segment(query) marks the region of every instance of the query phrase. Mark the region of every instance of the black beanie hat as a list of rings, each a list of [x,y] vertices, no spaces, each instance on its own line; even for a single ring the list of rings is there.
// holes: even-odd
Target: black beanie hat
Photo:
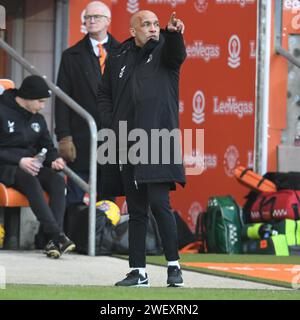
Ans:
[[[23,81],[20,87],[17,91],[17,96],[24,99],[32,100],[46,98],[50,97],[51,93],[46,82],[45,81],[42,77],[34,75],[33,75],[26,77]]]

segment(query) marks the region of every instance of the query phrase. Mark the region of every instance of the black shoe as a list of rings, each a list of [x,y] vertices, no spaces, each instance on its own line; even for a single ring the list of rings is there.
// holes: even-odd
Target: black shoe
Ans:
[[[181,269],[176,266],[170,266],[169,265],[168,270],[167,287],[183,287],[184,285],[183,279],[182,277],[182,273]]]
[[[61,255],[60,249],[56,243],[52,240],[50,240],[46,246],[45,245],[44,252],[49,258],[58,259]]]
[[[58,244],[61,254],[67,253],[75,250],[76,247],[73,241],[70,240],[67,236],[63,234],[64,235],[60,235],[58,242]]]
[[[142,276],[139,272],[139,270],[132,270],[130,273],[126,274],[126,278],[116,283],[115,286],[135,287],[148,287],[150,286],[148,280],[147,274],[146,273],[146,277]]]

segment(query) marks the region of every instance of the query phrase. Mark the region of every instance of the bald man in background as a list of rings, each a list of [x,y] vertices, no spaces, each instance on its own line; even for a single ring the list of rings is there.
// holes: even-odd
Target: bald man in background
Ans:
[[[170,131],[179,128],[179,80],[180,68],[186,57],[186,51],[183,39],[184,24],[181,20],[177,19],[175,11],[171,16],[166,30],[160,30],[159,21],[155,13],[145,10],[133,15],[130,22],[130,31],[132,38],[123,43],[119,50],[114,50],[108,60],[104,76],[99,89],[98,96],[99,119],[102,127],[112,129],[118,139],[119,121],[126,121],[128,132],[135,129],[143,129],[147,134],[147,139],[151,138],[151,129],[166,129]],[[130,156],[126,151],[125,145],[132,146],[132,141],[122,141],[122,135],[118,141],[118,165],[106,164],[102,166],[103,192],[111,196],[125,195],[128,207],[129,217],[129,266],[132,270],[128,273],[124,279],[116,283],[116,286],[139,287],[149,287],[149,282],[146,270],[146,251],[145,246],[149,206],[157,222],[168,267],[167,286],[172,287],[180,287],[184,286],[179,260],[176,222],[169,202],[169,192],[175,189],[175,182],[185,186],[185,176],[179,143],[174,142],[168,152],[158,145],[160,155],[166,152],[165,156],[171,156],[168,164],[163,162],[160,158],[158,163],[151,163],[152,158],[150,153],[157,150],[150,150],[147,163],[132,163]],[[175,162],[175,155],[180,156],[181,163]],[[152,145],[148,139],[147,147]]]
[[[85,9],[84,21],[88,34],[76,44],[63,52],[58,75],[57,85],[96,119],[97,117],[96,100],[97,89],[101,80],[105,68],[105,64],[111,50],[119,44],[108,31],[111,21],[111,11],[105,4],[100,1],[93,1],[88,4]],[[76,173],[88,182],[89,172],[90,134],[86,121],[76,113],[57,97],[55,103],[55,132],[57,136],[59,154]],[[83,201],[84,193],[74,182],[69,181],[68,185],[67,204],[80,203]],[[102,192],[98,188],[98,195]]]

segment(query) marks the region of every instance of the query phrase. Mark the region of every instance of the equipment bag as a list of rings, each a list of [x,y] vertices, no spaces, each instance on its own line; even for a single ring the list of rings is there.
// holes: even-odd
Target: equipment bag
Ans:
[[[272,224],[268,223],[253,223],[251,224],[244,224],[242,228],[242,240],[253,240],[264,239],[268,238],[272,235],[278,234],[278,232],[274,230]]]
[[[277,190],[283,190],[287,189],[294,190],[300,190],[300,173],[298,172],[289,172],[285,173],[281,172],[267,172],[263,177],[273,182],[276,186]]]
[[[178,212],[174,211],[173,213],[176,221],[177,230],[178,240],[178,248],[181,249],[190,244],[190,243],[194,243],[196,240],[195,235],[190,229],[187,224],[182,218]]]
[[[278,236],[273,236],[267,239],[261,240],[253,240],[245,241],[243,244],[243,253],[248,254],[263,254],[268,255],[285,256],[289,256],[289,250],[285,235],[276,235]]]
[[[207,210],[205,220],[206,237],[208,250],[209,253],[229,253],[234,254],[241,253],[241,232],[242,224],[240,214],[240,209],[233,198],[230,196],[222,196],[220,197],[211,197],[208,202]]]
[[[128,236],[129,226],[129,215],[123,215],[119,224],[115,228],[113,233],[113,237],[112,252],[116,254],[125,254],[125,255],[129,254],[129,240]],[[146,255],[161,255],[163,252],[162,246],[157,224],[153,214],[149,211],[148,213],[149,217],[148,222],[146,240]]]
[[[277,231],[279,233],[277,234],[282,234],[286,236],[287,243],[289,247],[292,246],[300,246],[300,220],[297,221],[293,220],[287,219],[279,222],[273,223],[273,230]]]
[[[88,232],[89,210],[88,206],[81,204],[73,204],[68,207],[66,212],[65,227],[65,232],[68,237],[74,242],[76,246],[76,250],[78,253],[87,254],[88,252]],[[95,255],[112,255],[112,234],[114,227],[112,224],[111,220],[107,217],[105,213],[98,208],[96,208],[96,232]]]
[[[237,180],[242,184],[248,187],[257,191],[264,192],[273,192],[277,190],[276,186],[273,182],[258,174],[252,171],[251,169],[243,167],[244,166],[240,166],[235,169],[234,173]]]
[[[252,199],[251,205],[246,203],[244,208],[244,212],[247,217],[246,220],[249,220],[251,222],[267,222],[273,220],[279,220],[288,219],[297,220],[299,219],[300,191],[292,190],[281,190],[276,192],[266,192],[257,194],[255,199]]]

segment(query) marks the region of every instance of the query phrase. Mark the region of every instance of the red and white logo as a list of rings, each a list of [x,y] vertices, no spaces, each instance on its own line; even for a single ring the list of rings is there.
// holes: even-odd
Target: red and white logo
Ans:
[[[208,0],[195,0],[194,5],[196,9],[199,13],[202,13],[206,11],[208,7]]]
[[[239,67],[241,63],[240,55],[241,51],[241,42],[238,36],[237,35],[233,35],[230,39],[228,45],[228,49],[229,55],[228,60],[228,64],[231,68],[235,69]]]
[[[224,155],[224,169],[227,176],[232,177],[234,176],[234,169],[240,164],[239,157],[239,153],[237,148],[233,145],[232,145],[228,147]]]
[[[128,0],[127,3],[127,11],[132,14],[133,14],[139,11],[139,0]]]
[[[202,91],[198,90],[194,95],[193,100],[193,109],[194,111],[192,115],[192,119],[194,123],[199,124],[203,123],[205,119],[204,108],[205,110],[205,97]]]
[[[80,32],[84,34],[87,34],[87,30],[85,24],[85,18],[84,20],[85,12],[87,11],[83,10],[81,13],[81,21]]]

